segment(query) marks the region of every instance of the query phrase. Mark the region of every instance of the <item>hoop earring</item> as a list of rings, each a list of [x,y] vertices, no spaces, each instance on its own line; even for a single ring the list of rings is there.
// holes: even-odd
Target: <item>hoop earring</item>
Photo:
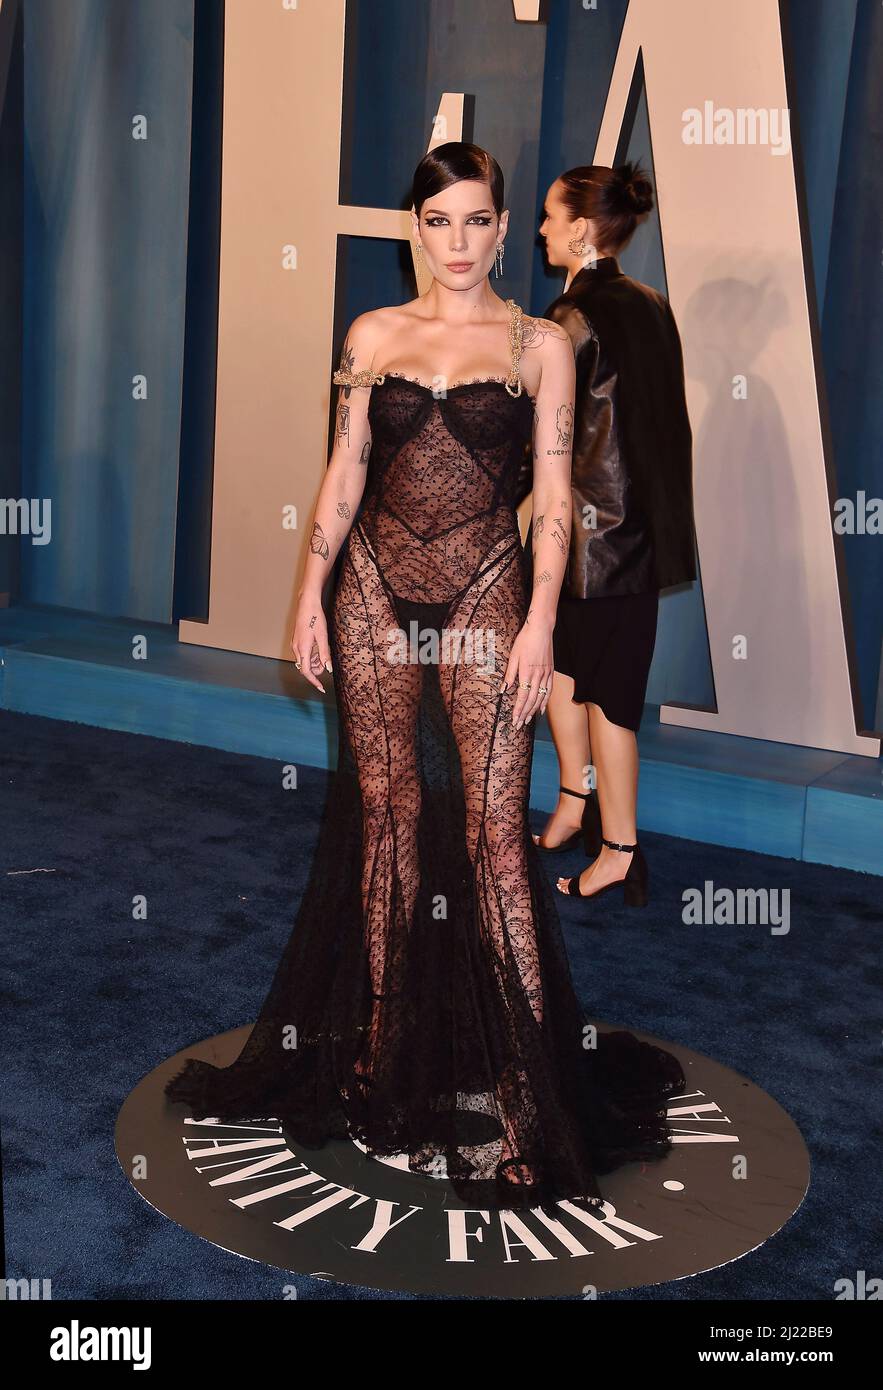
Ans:
[[[572,238],[568,243],[569,250],[575,255],[581,257],[583,269],[594,265],[598,258],[597,248],[591,244],[587,246],[583,238]]]

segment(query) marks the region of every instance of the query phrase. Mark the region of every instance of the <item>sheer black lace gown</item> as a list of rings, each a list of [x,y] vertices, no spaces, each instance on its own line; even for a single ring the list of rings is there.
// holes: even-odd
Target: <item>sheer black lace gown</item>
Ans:
[[[517,475],[532,428],[533,402],[520,385],[514,353],[514,376],[487,379],[457,384],[438,397],[427,385],[393,373],[371,378],[372,457],[362,507],[345,545],[329,626],[339,722],[338,754],[310,878],[287,945],[252,1033],[235,1063],[223,1069],[190,1057],[165,1089],[170,1100],[185,1102],[195,1118],[277,1119],[293,1140],[314,1149],[330,1138],[355,1138],[374,1155],[407,1155],[411,1171],[448,1178],[460,1198],[475,1207],[549,1207],[562,1198],[601,1202],[597,1177],[631,1160],[656,1160],[670,1149],[665,1104],[686,1085],[678,1059],[624,1031],[594,1033],[574,993],[554,897],[528,829],[528,795],[535,722],[515,730],[511,721],[514,693],[500,691],[510,650],[529,606],[527,560],[520,541],[514,497]],[[347,372],[337,372],[334,381],[363,390]]]

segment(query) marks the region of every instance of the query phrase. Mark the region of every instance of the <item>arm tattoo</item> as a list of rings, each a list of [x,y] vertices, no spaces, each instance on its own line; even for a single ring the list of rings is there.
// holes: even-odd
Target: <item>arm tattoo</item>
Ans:
[[[524,315],[522,322],[522,345],[524,349],[539,348],[547,335],[559,338],[567,336],[565,332],[558,324],[546,319],[534,318]]]
[[[551,575],[546,569],[536,578],[534,587],[538,587],[541,584],[551,582]]]
[[[561,518],[556,516],[552,533],[553,537],[562,553],[566,551],[565,529]],[[557,533],[559,529],[561,534]]]
[[[344,519],[349,519],[351,515],[350,508],[346,501],[342,501],[337,504],[337,514]]]
[[[363,446],[359,461],[362,466],[367,466],[371,451],[371,441],[367,441]]]
[[[348,448],[349,443],[349,433],[350,407],[342,402],[338,408],[336,422],[336,437],[338,442],[346,442]]]
[[[538,537],[544,532],[544,524],[545,518],[543,513],[535,518],[533,523],[532,546],[532,554],[534,559],[536,559]]]
[[[314,524],[310,542],[311,553],[318,554],[326,561],[329,557],[329,547],[323,531],[320,525],[316,522]]]
[[[354,354],[349,345],[349,341],[347,337],[342,347],[339,370],[354,374]],[[345,401],[348,400],[352,388],[348,385],[341,387]]]
[[[546,450],[546,456],[557,456],[565,453],[571,448],[573,427],[573,407],[565,402],[557,408],[556,417],[557,447]]]

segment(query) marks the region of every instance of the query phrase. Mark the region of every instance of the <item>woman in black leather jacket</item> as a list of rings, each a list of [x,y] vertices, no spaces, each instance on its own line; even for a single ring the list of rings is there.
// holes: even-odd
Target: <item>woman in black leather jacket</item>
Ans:
[[[626,903],[643,906],[647,900],[647,869],[636,833],[639,728],[656,634],[659,590],[696,577],[692,497],[692,437],[685,399],[681,343],[669,302],[653,289],[623,274],[616,258],[652,207],[652,185],[636,165],[577,167],[560,176],[548,190],[540,229],[550,264],[567,268],[565,291],[544,313],[570,334],[576,360],[576,391],[573,427],[572,518],[567,569],[554,630],[555,677],[547,712],[559,759],[561,789],[557,808],[535,843],[549,851],[570,847],[581,838],[593,862],[579,877],[558,879],[560,891],[590,897],[622,884]],[[546,520],[536,517],[531,524],[534,535]]]

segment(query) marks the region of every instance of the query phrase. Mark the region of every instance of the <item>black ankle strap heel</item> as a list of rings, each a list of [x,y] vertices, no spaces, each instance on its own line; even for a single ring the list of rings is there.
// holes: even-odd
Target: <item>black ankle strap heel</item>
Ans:
[[[545,854],[563,853],[578,846],[581,842],[587,855],[594,860],[600,852],[601,838],[600,814],[598,807],[596,791],[583,792],[577,791],[559,784],[559,792],[579,798],[585,802],[580,829],[575,831],[559,845],[549,847],[535,840],[538,849]]]
[[[633,907],[645,907],[649,901],[648,886],[648,867],[641,848],[637,841],[631,845],[611,841],[602,836],[600,843],[612,849],[624,852],[634,852],[624,879],[607,885],[589,894],[581,893],[579,885],[579,875],[570,878],[564,891],[570,895],[586,898],[598,898],[621,887],[625,905]]]

